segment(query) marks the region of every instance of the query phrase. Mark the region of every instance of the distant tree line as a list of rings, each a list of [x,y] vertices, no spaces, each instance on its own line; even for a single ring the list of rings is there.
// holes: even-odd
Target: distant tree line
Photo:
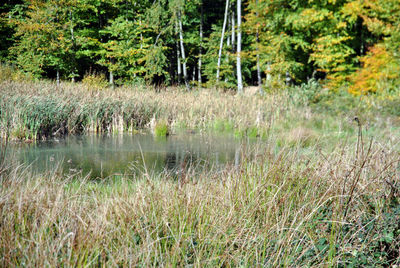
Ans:
[[[354,93],[377,89],[373,81],[380,78],[396,80],[400,75],[400,1],[396,0],[175,0],[6,0],[0,7],[0,62],[11,63],[36,77],[79,80],[92,71],[106,73],[111,84],[117,83],[185,84],[188,88],[198,85],[241,89],[240,81],[247,85],[262,85],[273,86],[278,84],[301,83],[311,78],[323,78],[335,87],[348,83]]]

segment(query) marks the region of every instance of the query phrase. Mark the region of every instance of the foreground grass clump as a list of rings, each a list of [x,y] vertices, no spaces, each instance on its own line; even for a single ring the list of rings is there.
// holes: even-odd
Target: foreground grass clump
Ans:
[[[316,153],[312,156],[301,153],[300,147],[284,148],[277,153],[269,150],[246,156],[240,166],[206,174],[193,174],[183,171],[178,178],[167,175],[154,176],[146,174],[136,179],[112,178],[99,181],[93,181],[79,177],[64,177],[56,173],[34,175],[20,168],[10,169],[0,177],[0,262],[2,266],[128,266],[132,265],[149,266],[295,266],[363,266],[368,265],[379,266],[400,265],[400,221],[400,183],[398,167],[399,153],[377,142],[370,147],[360,140],[355,150],[353,145],[336,148],[329,156]]]

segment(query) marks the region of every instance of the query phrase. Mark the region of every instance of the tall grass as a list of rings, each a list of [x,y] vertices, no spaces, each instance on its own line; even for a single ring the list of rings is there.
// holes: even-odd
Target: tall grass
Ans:
[[[41,175],[33,175],[23,168],[17,168],[0,179],[0,261],[2,266],[214,266],[387,266],[400,264],[400,210],[399,153],[388,144],[362,142],[359,135],[359,143],[339,146],[330,154],[317,153],[310,155],[301,153],[301,147],[287,147],[277,152],[270,148],[244,157],[242,164],[236,168],[226,168],[223,172],[198,174],[185,173],[177,179],[168,175],[146,175],[133,180],[123,178],[95,181],[80,177],[63,177],[55,172]]]
[[[2,108],[1,115],[7,110],[8,114],[12,115],[9,128],[11,137],[26,140],[42,139],[53,136],[61,136],[68,133],[72,134],[93,132],[98,133],[109,133],[134,132],[139,129],[147,128],[166,123],[168,131],[173,132],[182,129],[194,129],[200,131],[210,131],[229,132],[241,137],[245,136],[266,138],[270,136],[279,137],[278,143],[284,145],[296,144],[297,140],[303,140],[302,145],[306,147],[314,145],[317,140],[330,144],[334,144],[343,139],[354,134],[354,116],[358,116],[368,127],[367,135],[389,136],[391,132],[398,131],[397,117],[384,115],[372,106],[368,111],[368,104],[354,99],[327,97],[325,91],[313,84],[292,90],[273,93],[267,96],[239,96],[208,89],[190,92],[171,88],[161,92],[145,88],[120,87],[115,90],[97,90],[86,84],[63,83],[58,87],[50,81],[22,82],[6,80],[0,83],[0,104]],[[344,108],[344,103],[349,103],[348,108]],[[384,128],[389,132],[381,132]],[[1,127],[0,133],[6,128]]]
[[[58,88],[54,83],[43,81],[33,83],[9,81],[3,81],[0,86],[1,103],[13,103],[9,108],[14,116],[12,122],[12,134],[18,138],[35,139],[65,133],[96,132],[100,133],[107,132],[112,133],[149,127],[152,117],[158,122],[167,122],[170,129],[186,128],[204,130],[213,129],[217,122],[228,122],[231,131],[235,128],[244,132],[253,127],[259,128],[260,132],[268,129],[272,114],[286,113],[287,108],[275,106],[279,103],[286,103],[285,96],[277,95],[267,98],[239,96],[208,90],[193,92],[184,92],[177,89],[171,89],[158,93],[153,90],[137,88],[120,88],[116,90],[94,90],[86,84],[78,84],[64,83]]]

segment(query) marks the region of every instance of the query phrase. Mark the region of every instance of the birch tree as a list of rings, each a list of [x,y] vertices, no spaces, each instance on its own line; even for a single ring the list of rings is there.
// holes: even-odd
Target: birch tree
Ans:
[[[217,84],[219,81],[221,60],[223,44],[224,42],[224,38],[227,21],[229,5],[229,0],[226,0],[226,5],[225,9],[223,26],[221,36],[219,50],[218,55],[217,68],[217,72],[216,76]]]
[[[187,90],[190,90],[190,88],[188,80],[186,64],[186,58],[184,45],[183,38],[183,29],[182,24],[181,11],[178,11],[177,16],[179,28],[179,34],[181,51],[183,64],[182,65],[184,79],[185,85]]]
[[[201,87],[202,81],[202,54],[203,36],[203,1],[201,1],[200,6],[201,4],[200,21],[199,35],[200,41],[199,49],[198,68],[198,83],[199,87]]]
[[[237,0],[237,84],[238,88],[237,89],[239,94],[243,93],[242,71],[241,68],[241,0]]]
[[[257,85],[259,88],[259,93],[262,94],[264,93],[261,86],[262,85],[261,76],[260,61],[259,44],[259,26],[257,23],[256,30],[256,60],[257,78]],[[256,0],[256,5],[258,5],[258,0]],[[256,12],[256,16],[258,17],[258,12]]]

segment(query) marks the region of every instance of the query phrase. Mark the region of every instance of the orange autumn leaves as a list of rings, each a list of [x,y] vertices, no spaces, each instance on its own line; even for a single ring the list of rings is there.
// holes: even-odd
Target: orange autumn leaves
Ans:
[[[400,79],[400,68],[392,54],[388,51],[384,45],[379,44],[372,47],[365,57],[361,57],[362,68],[357,71],[350,79],[353,84],[349,87],[349,92],[356,95],[362,95],[370,93],[379,93],[389,89],[385,87],[390,81]]]

